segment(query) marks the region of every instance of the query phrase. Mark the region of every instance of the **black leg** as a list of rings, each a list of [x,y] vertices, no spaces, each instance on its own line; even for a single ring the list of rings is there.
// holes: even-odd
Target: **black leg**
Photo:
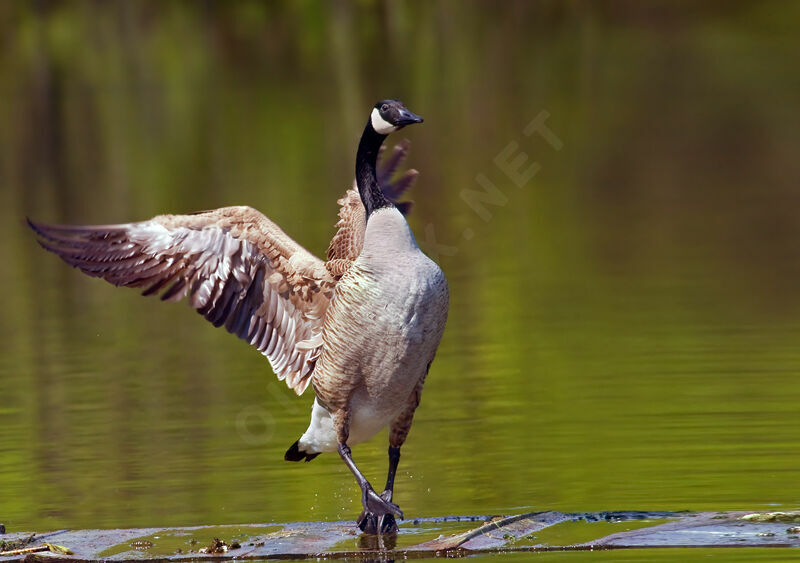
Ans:
[[[388,448],[389,465],[385,490],[381,493],[380,497],[388,502],[392,502],[393,498],[393,490],[395,477],[400,458],[400,448],[391,446]],[[397,532],[398,528],[395,519],[393,515],[387,514],[381,523],[380,533],[389,534]]]
[[[377,534],[387,527],[384,523],[386,516],[391,516],[394,523],[394,516],[404,517],[398,506],[378,495],[353,461],[350,448],[345,444],[339,444],[338,450],[341,457],[353,474],[362,492],[362,502],[363,510],[358,521],[359,526],[365,533]]]
[[[388,498],[384,497],[388,501],[392,501],[394,481],[400,457],[400,448],[390,446],[388,450],[389,463],[389,467],[387,476],[387,480],[384,492],[381,496],[388,493]]]

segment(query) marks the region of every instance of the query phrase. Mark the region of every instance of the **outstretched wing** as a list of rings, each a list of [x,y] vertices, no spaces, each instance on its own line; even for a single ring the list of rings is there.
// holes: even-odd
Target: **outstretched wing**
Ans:
[[[104,279],[118,286],[143,287],[143,295],[160,294],[162,300],[176,301],[188,295],[190,305],[216,326],[221,326],[254,346],[266,356],[278,377],[299,395],[308,386],[319,351],[322,320],[331,298],[335,282],[322,261],[304,249],[261,213],[249,207],[229,207],[191,215],[163,215],[144,222],[103,226],[63,226],[29,223],[38,234],[40,244],[86,274]]]
[[[336,225],[338,230],[331,241],[327,253],[328,262],[326,265],[331,274],[338,278],[344,273],[361,252],[366,225],[365,210],[357,189],[354,184],[337,203],[341,206],[339,213],[340,218]],[[407,157],[410,141],[404,140],[396,145],[389,156],[384,156],[382,146],[377,169],[378,182],[387,198],[404,214],[409,213],[411,206],[411,201],[402,202],[398,201],[405,191],[412,186],[418,174],[416,170],[410,169],[398,176],[397,171]]]

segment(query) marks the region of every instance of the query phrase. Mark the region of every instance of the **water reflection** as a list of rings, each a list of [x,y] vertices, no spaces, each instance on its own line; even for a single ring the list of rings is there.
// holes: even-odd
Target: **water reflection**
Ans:
[[[396,496],[407,515],[496,513],[521,510],[712,509],[797,506],[800,300],[795,289],[798,271],[798,89],[793,65],[798,41],[787,27],[794,4],[777,11],[758,5],[640,7],[636,2],[613,3],[385,4],[285,5],[252,3],[152,6],[52,2],[0,5],[0,29],[7,48],[0,50],[0,263],[0,290],[7,296],[0,337],[0,517],[9,529],[173,525],[353,518],[359,513],[358,493],[340,460],[326,455],[308,464],[285,464],[282,453],[305,427],[312,397],[297,398],[275,381],[266,362],[245,344],[210,327],[185,305],[165,305],[84,277],[38,249],[22,223],[25,215],[52,222],[107,223],[244,203],[260,208],[306,247],[322,256],[336,218],[335,201],[349,182],[363,107],[391,92],[417,107],[427,122],[414,132],[411,163],[421,171],[412,225],[425,249],[438,253],[452,289],[451,318],[401,463]],[[513,142],[542,168],[519,188],[494,161]],[[353,452],[367,476],[386,473],[383,436]],[[461,195],[480,188],[478,173],[491,180],[505,199],[483,200],[487,221]],[[563,149],[522,131],[544,109]]]

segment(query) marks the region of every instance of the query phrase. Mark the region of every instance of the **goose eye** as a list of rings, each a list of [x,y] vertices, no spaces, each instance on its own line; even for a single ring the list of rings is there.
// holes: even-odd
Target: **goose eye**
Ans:
[[[389,107],[388,104],[383,104],[381,107],[381,111],[384,112],[388,111]]]

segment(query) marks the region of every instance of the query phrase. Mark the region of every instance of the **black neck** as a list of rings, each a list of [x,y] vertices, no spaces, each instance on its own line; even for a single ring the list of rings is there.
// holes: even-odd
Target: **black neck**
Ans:
[[[365,208],[367,220],[374,210],[394,205],[385,197],[376,177],[376,163],[379,149],[386,136],[376,132],[372,126],[370,118],[367,123],[360,141],[356,158],[356,180],[360,196]]]

